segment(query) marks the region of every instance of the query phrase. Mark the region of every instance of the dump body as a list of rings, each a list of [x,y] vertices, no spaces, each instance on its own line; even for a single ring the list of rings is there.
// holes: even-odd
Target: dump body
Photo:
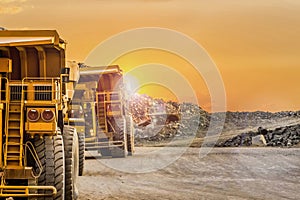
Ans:
[[[49,30],[35,31],[14,31],[2,30],[0,35],[0,129],[2,132],[0,139],[0,153],[1,157],[0,162],[0,177],[1,181],[0,192],[0,197],[23,197],[48,196],[53,197],[63,189],[58,188],[44,177],[42,182],[41,177],[44,172],[50,176],[47,170],[64,169],[63,166],[57,166],[55,163],[61,160],[59,163],[64,163],[63,146],[63,141],[59,142],[65,124],[64,119],[68,111],[66,108],[73,94],[72,88],[79,77],[76,73],[76,66],[67,66],[65,59],[65,42],[60,38],[56,31]],[[56,151],[61,157],[54,156],[48,157],[47,151]],[[51,169],[49,160],[43,161],[46,157],[52,161],[56,165]],[[52,176],[64,177],[64,171],[56,176],[53,172]],[[41,185],[41,182],[50,183],[46,184]],[[44,144],[50,142],[48,146]]]
[[[77,84],[73,104],[80,104],[83,108],[83,112],[85,116],[85,132],[86,150],[95,150],[100,152],[103,156],[124,157],[127,153],[129,143],[133,142],[133,135],[131,126],[130,117],[127,113],[126,108],[126,102],[123,79],[123,73],[119,66],[113,65],[114,66],[94,67],[89,67],[85,66],[80,69],[80,77],[79,84]],[[130,151],[134,149],[130,147]]]

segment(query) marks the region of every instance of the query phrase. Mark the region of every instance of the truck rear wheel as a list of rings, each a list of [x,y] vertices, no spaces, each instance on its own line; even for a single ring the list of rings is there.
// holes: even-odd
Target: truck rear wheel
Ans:
[[[79,132],[78,135],[79,151],[79,176],[82,176],[83,174],[84,166],[85,156],[84,151],[85,153],[85,133]]]
[[[77,179],[79,172],[79,158],[78,139],[77,132],[75,128],[70,126],[65,125],[64,127],[63,134],[64,145],[65,155],[65,199],[68,200],[73,200],[78,198],[78,191],[76,185]]]
[[[120,118],[122,119],[115,119],[115,123],[116,131],[114,134],[113,139],[115,141],[120,141],[118,142],[114,142],[114,145],[120,145],[122,146],[116,146],[111,147],[111,154],[113,158],[123,158],[127,156],[127,140],[126,133],[124,129],[125,129],[125,122],[124,118]],[[122,142],[122,145],[121,144]]]
[[[126,131],[127,143],[127,147],[128,155],[131,156],[132,156],[132,155],[134,151],[134,132],[133,121],[131,117],[130,116],[126,116]]]
[[[39,159],[42,165],[43,169],[42,173],[38,179],[38,185],[43,186],[54,186],[57,190],[57,195],[54,197],[41,197],[37,199],[42,200],[47,199],[56,200],[60,200],[64,199],[65,192],[64,183],[64,175],[65,171],[64,158],[64,153],[63,140],[61,135],[57,135],[52,137],[46,136],[42,139],[37,135],[34,140],[34,145]],[[36,165],[34,166],[36,174],[40,173],[39,169]],[[42,190],[37,193],[45,193]]]

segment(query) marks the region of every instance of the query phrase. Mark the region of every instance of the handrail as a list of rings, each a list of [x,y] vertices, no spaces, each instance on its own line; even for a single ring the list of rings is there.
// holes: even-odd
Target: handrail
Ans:
[[[6,94],[5,101],[6,107],[5,116],[8,116],[9,114],[9,104],[8,104],[10,96],[9,86],[9,82],[7,78],[5,78],[6,80],[6,84],[5,89],[6,87],[5,96]],[[8,165],[7,164],[6,155],[7,149],[8,151],[7,147],[6,140],[4,144],[2,144],[4,149],[3,148],[4,160],[4,166]],[[8,135],[8,122],[9,124],[8,120],[5,120],[5,136],[7,141]]]
[[[8,102],[8,79],[5,77],[1,77],[0,80],[0,100],[1,104],[4,103],[3,108],[2,108],[3,110],[5,105],[6,106]],[[1,137],[0,140],[0,155],[3,155],[4,151],[5,153],[5,148],[3,142],[3,137]],[[2,87],[2,80],[5,80],[5,84],[7,84],[5,86],[6,88],[4,92],[5,92],[5,99],[6,100],[2,101],[2,92],[3,94]],[[8,123],[6,120],[3,128],[3,124],[1,124],[1,131],[4,128],[6,130],[6,128],[8,124]],[[1,158],[0,161],[0,166],[3,166],[3,163]],[[1,113],[1,121],[3,117],[2,114],[2,109],[1,111],[0,109]],[[6,112],[8,112],[7,110],[6,108]],[[7,115],[7,113],[4,114]],[[7,131],[5,131],[6,134]]]
[[[116,93],[114,94],[120,93],[122,92],[118,91],[117,92],[115,91],[105,91],[103,92],[96,92],[96,94],[109,94],[107,93],[112,94],[113,94]]]
[[[31,97],[36,94],[40,95],[44,95],[45,98],[48,98],[47,95],[51,95],[51,98],[47,99],[43,99],[44,98],[40,97],[41,99],[29,99],[24,102],[25,98],[24,93],[25,92],[23,88],[22,97],[22,103],[32,102],[39,101],[51,101],[52,103],[56,103],[60,101],[62,97],[62,93],[60,86],[60,84],[56,84],[61,81],[61,79],[56,77],[49,78],[39,77],[26,77],[22,79],[22,87],[25,86],[31,86],[31,89],[29,88],[26,89],[27,94],[27,98]],[[32,89],[32,85],[34,87],[39,87],[37,86],[44,87],[51,87],[51,89],[44,88],[40,88],[39,90]]]
[[[121,101],[122,97],[122,92],[120,91],[114,92],[116,91],[111,92],[113,91],[106,91],[102,92],[96,92],[96,95],[97,97],[101,95],[105,98],[102,100],[106,103],[107,102],[117,101]],[[109,97],[113,95],[119,95],[119,99],[118,97],[119,100],[113,100],[110,98],[108,98],[109,95]],[[95,101],[98,102],[100,101]]]
[[[0,198],[17,197],[51,197],[56,195],[57,193],[57,191],[55,187],[53,186],[14,186],[0,185],[0,189],[1,193],[0,194]],[[53,192],[51,193],[44,193],[40,194],[34,193],[29,193],[33,191],[32,190],[36,191],[39,190],[50,190]],[[20,190],[23,190],[24,193],[20,193]],[[14,192],[19,192],[17,193],[12,193]]]

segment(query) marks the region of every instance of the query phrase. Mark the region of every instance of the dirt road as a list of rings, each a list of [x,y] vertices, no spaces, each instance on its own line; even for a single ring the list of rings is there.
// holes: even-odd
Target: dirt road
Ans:
[[[81,200],[90,199],[177,199],[275,199],[300,199],[300,148],[287,149],[277,148],[215,148],[210,153],[199,159],[199,148],[188,148],[186,152],[177,160],[166,167],[157,166],[166,160],[164,156],[175,158],[177,153],[178,147],[171,147],[165,152],[157,151],[158,148],[142,147],[137,149],[136,156],[123,159],[109,159],[103,160],[91,159],[86,161],[85,175],[79,178],[79,191]],[[133,169],[139,166],[147,171],[153,172],[143,173],[143,169]],[[122,172],[112,169],[112,167],[120,169],[127,172]],[[150,163],[155,163],[148,170],[147,166]],[[152,152],[152,156],[147,155],[148,152]],[[127,171],[135,172],[137,173],[129,173]]]

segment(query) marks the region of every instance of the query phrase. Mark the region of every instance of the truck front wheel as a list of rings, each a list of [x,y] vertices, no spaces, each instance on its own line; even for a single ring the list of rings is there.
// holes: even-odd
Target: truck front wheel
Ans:
[[[65,190],[66,188],[65,195],[65,199],[68,200],[73,200],[78,198],[78,191],[76,185],[77,179],[79,172],[79,149],[77,132],[75,128],[74,127],[65,125],[63,131],[64,148],[65,152]]]
[[[63,200],[65,194],[64,179],[65,174],[64,153],[64,149],[63,140],[61,135],[57,135],[52,137],[46,136],[42,139],[37,135],[34,139],[34,144],[37,154],[42,166],[42,173],[36,163],[34,167],[35,169],[35,174],[40,175],[38,179],[38,185],[43,186],[54,186],[57,190],[57,194],[54,198],[44,197],[40,197],[39,200],[49,199],[58,200]],[[42,190],[37,193],[45,193]]]

